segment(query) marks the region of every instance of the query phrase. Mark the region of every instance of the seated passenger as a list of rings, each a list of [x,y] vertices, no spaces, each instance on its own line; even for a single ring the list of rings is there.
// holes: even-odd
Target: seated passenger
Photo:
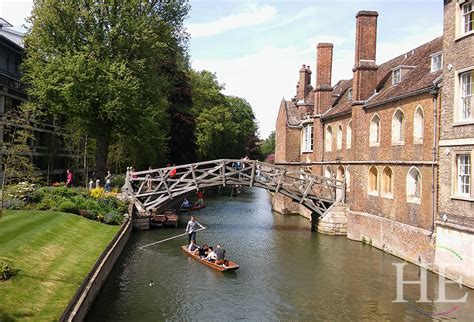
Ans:
[[[216,258],[217,258],[217,256],[212,247],[209,247],[209,252],[205,259],[206,260],[210,261],[211,262],[215,262]]]
[[[207,255],[209,248],[207,244],[204,244],[204,245],[200,247],[196,250],[194,251],[194,255],[199,255],[200,258],[205,258]]]
[[[186,209],[190,207],[191,205],[188,199],[186,198],[185,197],[181,206],[181,208]]]
[[[190,244],[188,246],[188,250],[189,252],[193,252],[197,250],[199,247],[195,244],[195,240],[191,240]]]
[[[225,251],[220,244],[217,244],[216,251],[215,250],[216,256],[216,263],[217,265],[221,265],[225,266],[228,265],[228,262],[229,261],[225,260]]]

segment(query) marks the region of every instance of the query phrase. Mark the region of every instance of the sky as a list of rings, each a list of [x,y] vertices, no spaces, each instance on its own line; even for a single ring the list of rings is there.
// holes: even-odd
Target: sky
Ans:
[[[406,52],[441,35],[443,26],[443,0],[280,0],[268,1],[246,0],[190,0],[191,10],[185,24],[191,36],[190,45],[191,64],[194,69],[201,70],[205,69],[216,73],[219,82],[225,84],[225,94],[238,96],[245,99],[251,104],[259,124],[259,133],[261,138],[267,137],[274,128],[281,98],[290,99],[295,95],[298,78],[298,71],[302,64],[310,65],[313,72],[312,83],[314,87],[315,79],[316,44],[320,42],[330,42],[334,44],[333,70],[333,85],[339,80],[352,78],[352,68],[354,63],[355,15],[359,10],[378,10],[377,63],[381,63]],[[0,0],[0,16],[18,28],[24,23],[31,10],[33,0]]]

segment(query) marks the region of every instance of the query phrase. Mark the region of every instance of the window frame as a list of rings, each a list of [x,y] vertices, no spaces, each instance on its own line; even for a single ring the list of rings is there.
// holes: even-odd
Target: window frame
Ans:
[[[302,133],[302,137],[301,148],[302,153],[308,153],[313,152],[314,146],[314,126],[312,123],[308,123],[303,125]]]
[[[397,108],[393,114],[392,117],[391,139],[392,145],[404,145],[405,143],[405,132],[406,120],[405,115],[402,109],[401,108]],[[394,131],[395,122],[398,122],[398,118],[396,121],[396,115],[401,113],[402,118],[401,121],[399,125],[399,133],[398,138],[394,137],[395,134]]]
[[[380,145],[381,137],[381,120],[380,116],[377,113],[372,116],[372,117],[369,124],[369,146],[372,147],[377,147]],[[376,116],[378,120],[377,139],[376,141],[372,141],[372,125]]]
[[[351,149],[352,141],[352,120],[351,120],[347,123],[346,130],[346,149]]]
[[[421,204],[422,197],[423,181],[421,172],[417,167],[413,166],[408,170],[406,180],[406,195],[407,203]],[[409,182],[411,175],[412,171],[416,171],[418,173],[420,182],[419,185],[419,196],[410,195],[409,192]],[[415,193],[416,191],[416,185],[415,187]]]
[[[368,170],[367,190],[368,195],[375,196],[379,196],[379,172],[376,166],[370,166]],[[374,174],[373,175],[371,169],[375,169],[375,190],[373,190],[371,179]]]
[[[430,54],[431,60],[431,73],[433,73],[442,70],[443,66],[443,56],[442,52],[438,52],[431,55]],[[438,57],[440,58],[439,61],[439,66],[436,70],[434,67],[435,67],[435,61]]]
[[[391,167],[387,166],[385,166],[382,171],[381,188],[381,196],[386,198],[393,199],[394,179],[394,173]],[[386,181],[388,176],[386,176],[386,172],[387,168],[389,170],[391,174],[390,179],[390,191],[385,191]]]
[[[471,33],[474,32],[474,5],[472,1],[465,1],[464,3],[460,4],[459,9],[460,7],[460,30],[459,30],[461,35],[466,35]],[[471,16],[471,20],[469,20],[469,21],[471,25],[471,29],[470,30],[466,30],[468,16],[469,15]],[[467,6],[471,6],[470,11],[465,12],[465,8],[469,7]]]
[[[341,124],[339,124],[337,125],[336,136],[336,150],[342,150],[343,146],[343,128]]]
[[[325,137],[324,148],[325,152],[332,152],[333,138],[332,127],[331,125],[327,125],[325,131]],[[330,133],[330,137],[329,135]]]
[[[402,73],[401,72],[401,68],[396,68],[392,70],[392,86],[399,84],[401,81],[401,77]]]
[[[474,200],[474,195],[473,188],[474,184],[473,175],[473,166],[474,150],[458,150],[453,153],[452,166],[452,199],[460,199],[472,201]],[[458,160],[459,156],[464,156],[469,156],[470,162],[469,169],[470,167],[469,180],[468,184],[469,186],[469,192],[465,193],[459,192],[459,165]]]
[[[457,88],[456,93],[458,97],[456,100],[456,107],[457,115],[456,120],[460,123],[467,123],[474,122],[474,78],[474,67],[469,69],[458,71],[456,79],[458,85]],[[470,80],[468,84],[471,84],[471,94],[463,95],[464,88],[463,87],[467,84],[463,84],[464,76],[468,76],[466,75],[470,75]],[[469,101],[471,105],[470,108],[470,117],[466,118],[462,115],[465,113],[464,110],[465,98],[469,98],[465,101]]]
[[[423,109],[421,105],[418,105],[415,109],[415,111],[413,117],[413,140],[414,144],[422,144],[424,140],[424,124],[425,114]],[[421,113],[421,136],[418,137],[416,134],[416,129],[417,121],[416,123],[417,112],[420,111]]]

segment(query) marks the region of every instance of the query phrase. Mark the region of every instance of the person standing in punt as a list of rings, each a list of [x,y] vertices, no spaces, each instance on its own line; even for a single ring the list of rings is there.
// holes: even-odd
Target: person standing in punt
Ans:
[[[185,233],[188,234],[188,246],[191,242],[191,240],[197,241],[196,240],[196,232],[198,228],[205,228],[204,226],[197,222],[195,216],[193,215],[189,221],[188,221]]]

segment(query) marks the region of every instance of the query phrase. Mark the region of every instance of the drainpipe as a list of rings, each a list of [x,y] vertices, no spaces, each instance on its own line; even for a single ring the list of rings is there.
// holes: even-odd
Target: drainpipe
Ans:
[[[435,229],[436,204],[437,185],[437,181],[435,181],[436,174],[435,163],[437,160],[437,132],[438,128],[437,123],[438,116],[437,114],[437,110],[439,91],[439,86],[434,83],[432,88],[429,93],[433,95],[433,140],[432,157],[433,155],[432,164],[432,231],[431,236],[433,236]]]

